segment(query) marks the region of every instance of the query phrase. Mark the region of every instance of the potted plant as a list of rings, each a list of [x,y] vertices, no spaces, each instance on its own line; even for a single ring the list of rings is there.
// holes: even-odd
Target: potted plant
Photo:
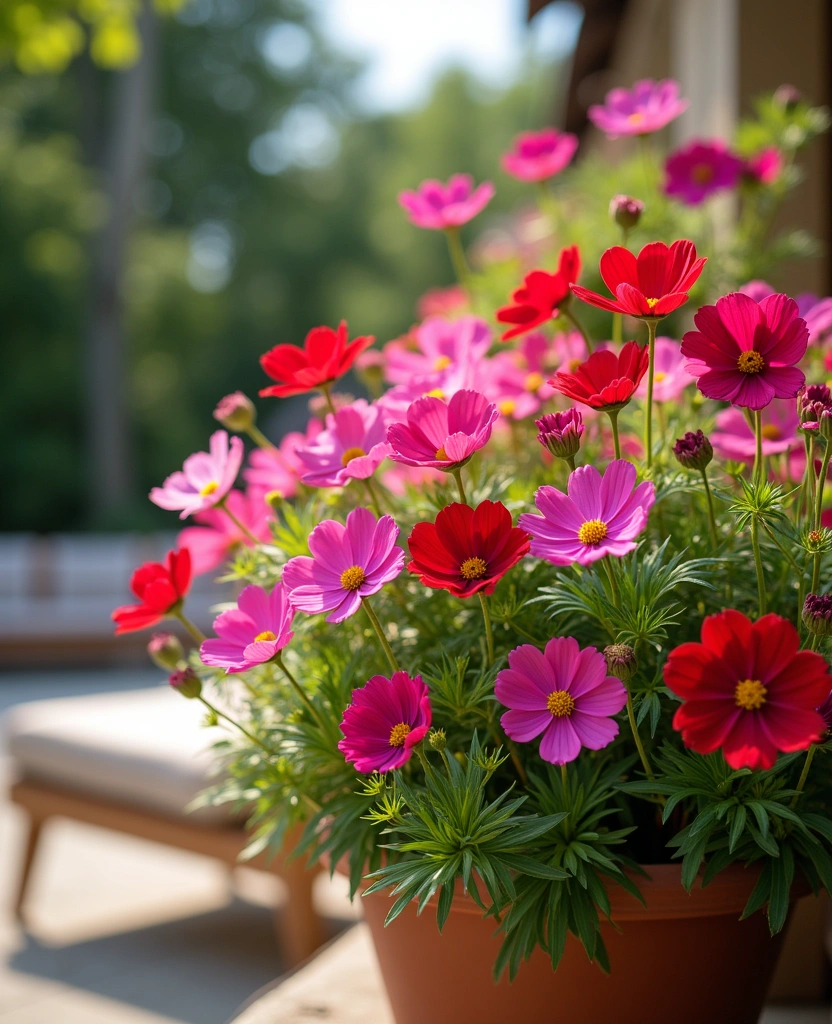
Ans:
[[[281,344],[262,357],[266,398],[318,393],[307,429],[274,446],[256,426],[253,402],[238,392],[221,401],[212,443],[150,494],[156,504],[194,519],[165,565],[142,566],[132,581],[139,603],[113,613],[121,631],[179,618],[200,645],[188,662],[166,634],[150,642],[174,687],[237,730],[221,747],[227,778],[209,797],[251,807],[252,851],[281,843],[290,825],[304,824],[299,852],[344,871],[363,900],[397,1022],[502,1021],[526,1011],[555,1022],[757,1020],[793,899],[832,885],[830,787],[825,761],[832,686],[824,647],[832,620],[824,573],[832,540],[823,509],[832,443],[832,395],[822,381],[830,300],[790,299],[759,280],[800,239],[767,240],[771,215],[796,178],[795,153],[827,120],[790,93],[763,100],[734,143],[696,143],[668,157],[660,183],[648,137],[685,109],[674,83],[640,83],[589,113],[608,135],[641,135],[647,156],[609,169],[589,159],[567,172],[577,141],[554,130],[522,136],[503,162],[508,174],[544,185],[534,247],[521,238],[512,257],[469,268],[458,230],[489,203],[494,187],[459,176],[399,197],[412,223],[447,234],[459,286],[425,297],[423,321],[406,336],[375,349],[369,336],[349,340],[346,324],[311,330],[302,348]],[[239,600],[219,614],[207,639],[184,615],[190,573],[212,571],[228,557]],[[743,211],[732,233],[709,245],[712,192],[737,190]],[[618,194],[606,229],[597,215],[618,182],[640,183],[648,203]],[[359,368],[374,399],[352,399],[333,390],[351,368]],[[244,491],[233,489],[245,455],[242,438],[252,438]],[[519,267],[529,253],[555,271]]]

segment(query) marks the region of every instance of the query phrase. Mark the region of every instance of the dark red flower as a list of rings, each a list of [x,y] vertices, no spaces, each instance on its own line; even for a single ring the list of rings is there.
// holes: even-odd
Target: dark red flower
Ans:
[[[706,261],[704,257],[697,258],[695,244],[688,240],[677,240],[669,247],[662,242],[653,242],[643,247],[637,258],[630,250],[619,245],[604,251],[600,261],[600,273],[606,285],[616,298],[611,300],[576,284],[572,286],[573,293],[586,302],[606,310],[643,318],[662,318],[688,301],[688,292],[699,277]]]
[[[779,752],[799,751],[818,741],[827,728],[817,709],[829,695],[831,682],[825,658],[808,650],[799,651],[799,633],[789,621],[770,613],[753,623],[737,610],[726,610],[704,619],[700,643],[684,643],[671,652],[664,668],[665,685],[685,701],[674,716],[674,728],[681,732],[685,745],[703,755],[721,748],[731,768],[771,768]]]
[[[485,500],[475,508],[459,503],[451,503],[438,513],[435,523],[418,523],[407,541],[412,558],[408,566],[409,571],[419,576],[425,586],[435,589],[444,589],[459,597],[469,597],[480,591],[489,594],[493,592],[498,582],[529,550],[530,542],[529,535],[525,530],[512,526],[512,515],[502,503]]]
[[[504,342],[531,330],[555,316],[560,306],[571,297],[570,286],[579,278],[581,265],[578,247],[573,246],[561,250],[557,272],[553,274],[540,270],[534,270],[524,277],[524,284],[512,293],[512,303],[497,310],[496,317],[498,322],[514,325],[501,336]]]
[[[189,589],[191,578],[191,558],[188,548],[182,548],[178,551],[169,551],[164,563],[148,562],[135,569],[129,586],[139,600],[139,604],[116,607],[111,617],[116,624],[116,635],[139,630],[156,624],[166,617],[185,597]]]
[[[596,409],[606,410],[621,407],[628,402],[637,388],[648,368],[649,354],[647,346],[639,346],[634,340],[625,344],[618,355],[609,350],[596,351],[572,373],[560,371],[548,382],[551,387],[568,397]]]
[[[348,342],[347,324],[342,320],[337,330],[324,326],[314,328],[307,335],[302,349],[297,346],[285,344],[278,345],[262,356],[260,362],[266,373],[279,383],[263,389],[259,392],[261,396],[286,397],[325,387],[348,371],[359,354],[372,345],[375,339],[371,336],[356,337],[352,342]]]

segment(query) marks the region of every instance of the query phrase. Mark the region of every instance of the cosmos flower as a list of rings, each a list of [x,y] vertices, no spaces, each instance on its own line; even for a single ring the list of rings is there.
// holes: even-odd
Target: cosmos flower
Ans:
[[[284,584],[278,581],[269,593],[261,586],[251,585],[241,590],[236,607],[223,612],[215,619],[213,625],[218,637],[206,639],[200,647],[200,657],[204,664],[225,669],[228,674],[243,672],[269,661],[288,644],[294,635],[291,628],[295,612]]]
[[[353,691],[350,705],[346,708],[340,726],[344,737],[337,746],[348,762],[354,763],[356,770],[362,773],[385,772],[399,768],[409,760],[415,746],[423,740],[429,731],[432,719],[432,712],[427,686],[420,676],[410,677],[405,671],[397,671],[389,678],[379,675],[372,677],[364,687]]]
[[[574,134],[558,131],[552,128],[546,128],[538,132],[525,132],[516,137],[511,151],[503,155],[501,162],[503,169],[513,177],[526,182],[538,182],[546,180],[560,173],[571,161],[578,146],[578,139]]]
[[[336,330],[325,326],[315,327],[307,334],[303,348],[287,344],[277,345],[259,359],[263,369],[277,384],[261,389],[260,396],[286,397],[326,388],[349,370],[359,354],[372,345],[375,339],[370,336],[357,337],[349,343],[346,322],[342,320]]]
[[[243,459],[244,449],[242,440],[238,437],[229,438],[226,430],[218,430],[210,437],[210,452],[198,452],[189,456],[185,461],[182,469],[168,476],[162,486],[151,489],[150,499],[153,503],[166,510],[180,510],[180,518],[184,519],[193,514],[212,508],[224,499],[234,484]]]
[[[439,398],[428,396],[415,400],[407,410],[407,422],[390,424],[387,439],[392,449],[391,458],[406,465],[451,470],[463,465],[475,452],[484,447],[490,438],[493,424],[499,414],[495,405],[479,392],[464,390],[455,393],[447,404]]]
[[[737,187],[744,168],[744,162],[729,150],[723,142],[695,140],[671,154],[667,159],[665,165],[666,180],[665,193],[689,206],[697,206],[716,192]]]
[[[634,340],[625,344],[618,355],[607,349],[597,350],[572,373],[560,371],[548,383],[557,391],[569,398],[595,409],[610,410],[620,408],[629,402],[648,369],[649,359],[648,347],[638,345]]]
[[[607,93],[604,104],[590,106],[588,116],[594,125],[612,139],[622,136],[650,134],[659,130],[678,117],[687,109],[688,101],[679,97],[679,83],[673,80],[656,81],[645,79],[635,83],[632,89],[614,88]]]
[[[405,191],[399,194],[399,202],[413,225],[426,229],[443,230],[455,228],[465,224],[481,212],[495,194],[494,186],[489,182],[484,182],[474,189],[473,180],[468,174],[458,174],[451,177],[446,185],[433,179],[423,181],[416,191]]]
[[[577,245],[561,250],[557,272],[551,273],[541,270],[533,270],[524,277],[522,286],[512,293],[512,302],[496,311],[496,319],[501,323],[512,325],[501,337],[504,342],[537,327],[558,315],[559,307],[571,299],[570,287],[579,279],[581,267],[580,255]]]
[[[304,484],[317,487],[345,486],[352,479],[368,479],[391,451],[386,441],[386,425],[383,410],[363,399],[358,400],[327,415],[325,429],[309,444],[298,448],[296,453],[304,469],[301,479]]]
[[[110,616],[116,624],[116,635],[132,632],[152,626],[161,621],[179,606],[188,592],[191,580],[191,559],[187,548],[168,552],[164,563],[146,562],[134,571],[130,583],[130,589],[139,600],[138,604],[117,607]]]

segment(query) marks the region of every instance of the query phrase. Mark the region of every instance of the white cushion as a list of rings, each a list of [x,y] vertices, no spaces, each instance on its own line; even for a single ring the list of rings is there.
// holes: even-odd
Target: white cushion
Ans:
[[[143,807],[174,816],[184,816],[186,806],[216,778],[211,774],[216,762],[209,747],[218,737],[218,731],[201,727],[205,707],[198,701],[185,699],[166,685],[149,689],[35,701],[14,706],[6,714],[4,722],[8,747],[16,774],[134,806]],[[228,820],[229,809],[220,807],[199,809],[193,816],[202,822]]]

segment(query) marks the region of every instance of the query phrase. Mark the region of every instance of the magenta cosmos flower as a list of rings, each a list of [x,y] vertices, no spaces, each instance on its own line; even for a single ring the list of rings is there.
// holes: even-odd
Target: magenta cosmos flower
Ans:
[[[616,88],[607,93],[604,104],[589,107],[588,116],[594,125],[612,139],[622,136],[641,135],[658,131],[687,110],[688,101],[679,97],[679,84],[673,80],[654,81],[647,79],[636,82],[631,90]]]
[[[326,416],[326,429],[318,435],[311,444],[297,449],[296,453],[304,468],[301,479],[304,484],[319,487],[345,486],[352,479],[368,479],[390,452],[386,439],[386,427],[383,410],[360,399]]]
[[[495,697],[509,709],[501,718],[501,724],[509,738],[517,742],[528,742],[541,735],[540,756],[545,761],[560,765],[575,760],[584,746],[595,751],[604,748],[618,735],[619,727],[612,717],[622,710],[627,700],[626,690],[618,678],[608,675],[604,656],[593,647],[581,649],[573,637],[551,639],[543,652],[531,645],[522,645],[508,654],[509,667],[498,674],[495,686]]]
[[[412,384],[416,378],[426,391],[436,388],[445,390],[445,379],[448,373],[481,361],[485,356],[492,342],[492,332],[484,320],[469,314],[452,321],[436,316],[430,317],[412,331],[410,335],[387,344],[384,349],[386,379],[395,384]]]
[[[688,360],[687,369],[697,378],[699,390],[707,397],[756,410],[762,409],[774,398],[795,398],[805,381],[805,375],[796,366],[805,353],[809,341],[806,323],[798,314],[797,303],[783,294],[771,295],[759,302],[741,293],[732,293],[719,299],[715,306],[706,305],[700,308],[693,320],[697,330],[685,333],[680,351]]]
[[[398,576],[404,565],[405,552],[394,544],[400,530],[390,515],[384,515],[378,521],[367,508],[358,508],[349,513],[345,526],[333,520],[325,520],[312,530],[308,542],[312,557],[297,556],[289,560],[283,569],[283,581],[290,592],[292,602],[295,607],[309,614],[328,612],[327,621],[334,623],[342,622],[357,611],[363,598],[378,592],[385,584]]]
[[[243,672],[269,661],[288,644],[294,635],[291,628],[295,612],[286,589],[282,582],[277,582],[270,593],[258,586],[252,585],[245,587],[240,594],[236,608],[221,613],[213,623],[217,638],[206,639],[200,647],[200,657],[204,664],[225,669],[228,674]]]
[[[713,448],[721,458],[737,461],[752,461],[755,456],[755,439],[754,432],[740,409],[733,406],[718,413],[716,417],[716,429],[710,436]],[[795,402],[775,399],[762,411],[762,455],[776,455],[804,445],[798,433],[799,419]]]
[[[493,197],[495,190],[492,183],[484,182],[474,189],[472,176],[465,174],[459,174],[451,177],[447,185],[432,179],[424,181],[416,191],[405,191],[399,194],[399,202],[413,225],[426,229],[445,230],[463,225],[479,214]]]
[[[407,423],[392,423],[388,429],[387,439],[392,449],[391,459],[407,465],[447,470],[455,469],[463,464],[490,439],[493,424],[499,414],[495,405],[478,391],[462,390],[455,393],[447,404],[439,398],[427,396],[415,400],[407,409]]]
[[[362,773],[385,772],[399,768],[411,758],[414,747],[424,739],[430,729],[432,713],[427,686],[419,675],[412,678],[404,671],[398,671],[389,678],[379,675],[372,677],[364,687],[353,691],[351,704],[346,708],[340,726],[344,737],[338,745],[346,760],[355,764],[356,770]]]
[[[689,206],[699,205],[717,191],[736,188],[744,169],[743,161],[728,150],[724,143],[717,140],[712,142],[695,140],[670,155],[665,164],[666,181],[665,193]]]
[[[210,452],[198,452],[185,459],[182,471],[173,472],[160,487],[153,488],[150,494],[150,501],[167,510],[180,510],[180,519],[216,506],[229,492],[235,481],[243,459],[244,449],[242,440],[238,437],[229,438],[226,430],[218,430],[210,437]]]
[[[323,429],[323,425],[318,418],[310,418],[305,432],[290,432],[285,435],[277,448],[264,449],[256,448],[251,451],[248,458],[248,467],[242,473],[251,490],[257,491],[264,495],[277,491],[284,499],[296,496],[298,484],[305,467],[297,455],[297,448],[310,445]]]
[[[537,132],[527,132],[519,134],[514,141],[512,150],[501,158],[502,167],[507,173],[520,180],[527,182],[536,182],[543,181],[558,174],[571,162],[578,145],[578,139],[574,134],[558,131],[552,128],[547,128]]]
[[[634,488],[636,477],[635,466],[624,460],[614,460],[608,466],[603,477],[595,467],[590,465],[581,466],[570,474],[566,494],[551,486],[542,486],[537,490],[535,503],[541,515],[527,513],[519,516],[518,525],[532,536],[531,554],[557,565],[579,564],[586,565],[607,555],[621,557],[636,548],[635,538],[645,529],[649,511],[655,500],[655,489],[652,482],[646,481]]]

